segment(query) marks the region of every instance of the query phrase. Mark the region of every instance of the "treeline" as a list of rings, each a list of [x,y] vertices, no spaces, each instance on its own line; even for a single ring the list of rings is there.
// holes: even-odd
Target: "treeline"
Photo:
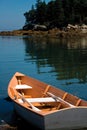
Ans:
[[[58,28],[67,26],[67,24],[87,24],[87,0],[52,0],[46,4],[45,0],[44,1],[40,0],[36,0],[36,4],[31,6],[33,7],[30,9],[32,10],[28,10],[30,11],[24,13],[25,19],[26,20],[25,25],[30,24],[30,25],[33,24],[41,24],[41,25],[43,24],[50,28],[58,27]]]

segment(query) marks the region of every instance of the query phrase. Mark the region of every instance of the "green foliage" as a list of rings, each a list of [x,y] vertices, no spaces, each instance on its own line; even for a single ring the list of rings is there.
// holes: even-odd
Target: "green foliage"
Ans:
[[[42,24],[45,22],[46,18],[46,3],[45,2],[41,2],[41,0],[37,0],[36,9],[36,19],[37,23]]]
[[[55,27],[62,27],[67,25],[68,23],[73,24],[80,24],[84,23],[84,20],[86,24],[87,22],[87,0],[52,0],[47,4],[46,5],[45,0],[44,1],[40,0],[36,0],[36,1],[35,9],[33,5],[31,9],[32,10],[27,11],[29,12],[24,13],[25,19],[26,19],[26,23],[43,24],[48,25],[50,28]]]

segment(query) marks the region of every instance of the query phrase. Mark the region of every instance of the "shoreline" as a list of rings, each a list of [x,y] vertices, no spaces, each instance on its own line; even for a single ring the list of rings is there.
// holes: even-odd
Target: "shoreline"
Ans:
[[[17,130],[17,128],[15,127],[13,127],[7,124],[2,124],[4,125],[0,125],[0,130]]]
[[[49,30],[45,31],[39,31],[41,30],[36,31],[34,30],[26,30],[28,31],[24,30],[20,30],[6,31],[2,31],[0,32],[0,36],[29,36],[38,37],[42,37],[43,39],[43,37],[47,38],[45,37],[50,38],[50,37],[53,38],[71,38],[76,37],[77,38],[87,36],[87,29],[84,33],[84,30],[78,29],[74,29],[62,30],[54,28],[54,29]]]

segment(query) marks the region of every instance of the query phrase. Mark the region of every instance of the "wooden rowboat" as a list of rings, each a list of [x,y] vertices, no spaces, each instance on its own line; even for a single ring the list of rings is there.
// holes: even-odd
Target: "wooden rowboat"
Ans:
[[[59,130],[64,129],[68,130],[73,129],[87,127],[87,101],[86,101],[66,92],[51,85],[45,83],[33,78],[18,72],[16,72],[10,81],[8,87],[8,94],[11,99],[14,103],[15,109],[18,114],[23,118],[30,123],[34,124],[37,128],[39,128],[43,130]]]

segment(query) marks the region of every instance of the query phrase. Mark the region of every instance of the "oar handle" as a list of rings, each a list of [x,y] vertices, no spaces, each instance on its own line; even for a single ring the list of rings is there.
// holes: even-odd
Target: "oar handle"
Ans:
[[[49,92],[47,92],[47,94],[56,100],[60,100],[58,101],[65,103],[70,106],[73,107],[75,106],[71,104],[59,97],[58,97],[55,95]]]

